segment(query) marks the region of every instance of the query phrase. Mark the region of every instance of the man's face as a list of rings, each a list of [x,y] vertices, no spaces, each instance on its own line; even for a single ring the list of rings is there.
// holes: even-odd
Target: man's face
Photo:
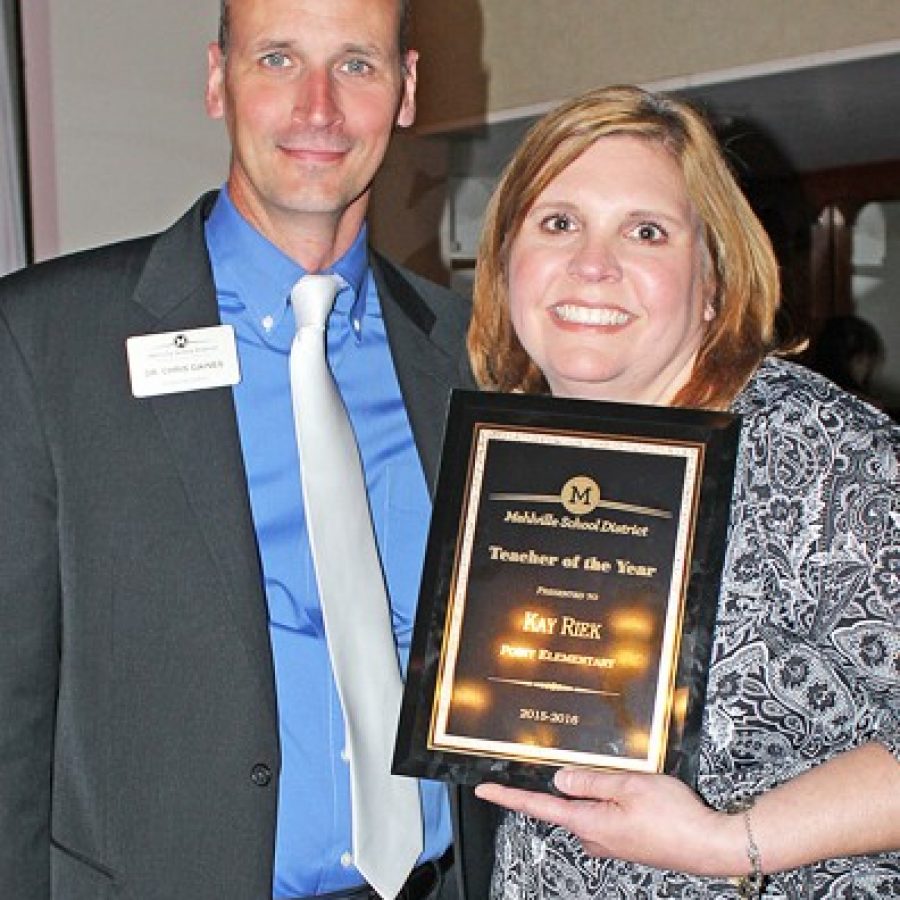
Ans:
[[[370,184],[383,159],[394,124],[406,127],[413,122],[416,54],[410,50],[403,61],[398,55],[398,0],[230,0],[230,44],[226,58],[215,43],[210,49],[206,108],[213,118],[225,118],[233,147],[228,190],[241,213],[271,239],[283,229],[318,222],[363,221]]]

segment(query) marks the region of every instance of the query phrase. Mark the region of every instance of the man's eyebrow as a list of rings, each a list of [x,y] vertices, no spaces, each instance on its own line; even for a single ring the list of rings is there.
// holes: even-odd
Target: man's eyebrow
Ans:
[[[340,52],[343,54],[349,54],[360,55],[378,58],[386,55],[385,50],[378,45],[370,43],[348,43],[343,46]]]
[[[293,49],[294,45],[292,41],[283,39],[261,38],[251,44],[251,48],[254,52],[265,51],[281,51]]]

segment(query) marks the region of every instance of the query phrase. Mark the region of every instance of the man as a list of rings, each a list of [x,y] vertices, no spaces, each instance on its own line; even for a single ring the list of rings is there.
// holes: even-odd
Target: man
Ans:
[[[356,431],[400,659],[407,655],[429,507],[427,482],[435,472],[444,404],[451,385],[470,383],[462,352],[466,310],[453,295],[367,252],[365,222],[370,184],[383,158],[392,128],[413,123],[417,55],[403,44],[407,3],[393,0],[225,0],[219,42],[209,48],[207,112],[226,121],[233,153],[226,189],[206,197],[163,234],[42,264],[0,283],[0,503],[0,894],[7,900],[116,897],[120,900],[372,896],[354,862],[342,709],[335,689],[304,513],[287,369],[294,330],[290,290],[306,273],[336,272],[350,289],[339,294],[327,328],[329,362]],[[401,897],[449,896],[450,828],[446,788],[422,782],[423,849]],[[241,377],[229,378],[229,340],[219,323],[234,327]],[[184,358],[198,371],[196,383],[172,381]]]

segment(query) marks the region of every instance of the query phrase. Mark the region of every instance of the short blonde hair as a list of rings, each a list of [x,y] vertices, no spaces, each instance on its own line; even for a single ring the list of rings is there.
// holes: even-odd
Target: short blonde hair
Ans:
[[[713,271],[715,316],[705,333],[690,379],[674,399],[673,405],[726,409],[771,347],[780,291],[778,265],[768,236],[739,188],[724,159],[716,139],[703,117],[686,103],[631,86],[613,86],[589,92],[558,107],[534,125],[508,165],[489,204],[481,237],[474,289],[474,310],[467,343],[476,379],[485,389],[542,393],[548,390],[544,377],[516,337],[510,319],[507,272],[510,249],[526,215],[545,187],[599,138],[612,135],[627,135],[661,144],[678,163],[684,175],[687,192],[702,224],[703,237]]]
[[[404,61],[409,45],[409,41],[412,0],[399,0],[399,11],[398,44],[400,58]],[[220,0],[220,12],[218,30],[218,43],[223,55],[227,57],[230,46],[231,31],[230,33],[231,17],[230,0]]]

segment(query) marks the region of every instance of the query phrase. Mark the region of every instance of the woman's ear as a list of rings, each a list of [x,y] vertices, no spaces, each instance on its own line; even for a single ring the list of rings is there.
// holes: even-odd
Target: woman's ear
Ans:
[[[715,265],[709,248],[704,242],[701,246],[698,263],[701,271],[701,279],[700,290],[703,307],[703,320],[708,323],[716,317],[717,311],[716,300],[718,292],[718,280]]]

